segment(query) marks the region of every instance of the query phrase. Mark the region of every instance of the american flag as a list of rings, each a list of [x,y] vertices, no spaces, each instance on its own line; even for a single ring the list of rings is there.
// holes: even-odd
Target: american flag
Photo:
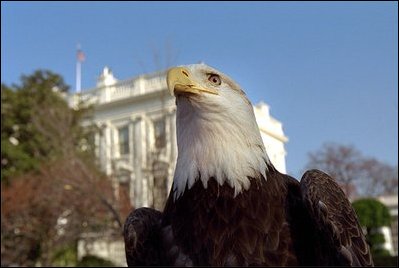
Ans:
[[[82,50],[78,49],[77,54],[77,59],[80,63],[81,62],[85,61],[85,55]]]

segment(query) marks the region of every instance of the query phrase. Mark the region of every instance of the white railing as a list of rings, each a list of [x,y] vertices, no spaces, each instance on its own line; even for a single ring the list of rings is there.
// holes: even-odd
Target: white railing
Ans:
[[[90,89],[85,91],[81,93],[80,97],[76,94],[69,95],[68,97],[70,105],[73,107],[77,105],[79,99],[91,104],[100,104],[115,101],[126,98],[147,94],[158,91],[165,90],[167,86],[166,80],[165,73],[158,73],[150,75],[140,76],[136,78],[120,81],[112,85],[108,86],[103,86]]]
[[[133,80],[128,80],[119,82],[109,88],[105,87],[104,90],[110,90],[109,100],[107,101],[113,101],[121,99],[131,97],[129,96],[139,95],[140,92],[139,83],[137,83],[137,79]]]
[[[161,90],[166,88],[167,86],[166,81],[166,77],[164,76],[158,76],[150,78],[146,80],[145,80],[144,84],[146,92],[147,93],[149,93]]]
[[[103,94],[106,94],[107,89],[110,97],[105,100],[109,102],[130,97],[135,96],[146,94],[162,90],[166,88],[166,78],[164,74],[160,74],[153,76],[141,76],[137,78],[118,82],[116,84],[109,87],[103,87]]]

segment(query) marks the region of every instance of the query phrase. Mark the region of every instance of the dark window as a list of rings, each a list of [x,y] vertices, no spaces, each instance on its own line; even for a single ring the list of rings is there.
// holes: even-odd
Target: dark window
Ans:
[[[155,143],[155,147],[157,148],[161,148],[165,147],[166,143],[166,139],[165,124],[165,120],[163,119],[161,119],[154,122],[154,127]]]
[[[129,153],[129,130],[128,126],[126,126],[118,129],[119,143],[119,149],[120,155],[130,154]]]
[[[155,209],[162,210],[165,205],[166,200],[168,192],[167,182],[168,170],[169,164],[165,162],[161,161],[154,161],[152,166],[153,168],[153,173],[152,171],[154,180],[153,183],[153,205]]]

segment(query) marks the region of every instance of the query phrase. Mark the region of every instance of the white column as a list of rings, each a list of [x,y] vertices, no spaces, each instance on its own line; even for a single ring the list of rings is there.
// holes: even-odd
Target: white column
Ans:
[[[142,156],[142,169],[147,171],[143,175],[143,204],[148,207],[152,205],[152,192],[153,186],[152,172],[147,172],[152,169],[151,164],[153,164],[149,161],[149,155],[151,148],[151,139],[153,136],[152,132],[150,129],[152,121],[147,117],[143,114],[142,129],[142,141],[143,145]]]
[[[133,141],[135,145],[133,153],[134,177],[135,177],[134,182],[134,205],[136,209],[144,205],[143,198],[143,183],[144,179],[142,169],[142,164],[143,152],[142,154],[144,148],[142,138],[143,140],[143,120],[141,116],[134,118],[133,124],[134,126]]]
[[[134,125],[135,117],[132,117],[129,124],[129,165],[131,166],[133,171],[130,173],[129,190],[129,198],[131,205],[135,206],[135,178],[136,180],[135,173],[135,167],[134,163],[135,159],[134,148],[135,150],[134,137]]]
[[[100,133],[95,133],[94,136],[94,153],[97,158],[100,162],[101,165],[100,155],[101,151],[101,137]]]
[[[112,133],[111,124],[108,122],[105,123],[104,134],[104,143],[105,163],[105,171],[107,175],[111,175],[112,171],[112,164],[111,160],[112,154]]]

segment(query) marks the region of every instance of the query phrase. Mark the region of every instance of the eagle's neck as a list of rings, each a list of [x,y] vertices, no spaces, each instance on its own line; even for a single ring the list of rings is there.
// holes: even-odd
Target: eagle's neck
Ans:
[[[183,194],[186,189],[190,189],[196,181],[201,180],[204,188],[207,188],[208,180],[215,179],[220,186],[226,183],[233,188],[236,195],[250,188],[250,178],[267,179],[268,166],[272,166],[265,149],[253,111],[252,106],[244,112],[236,112],[233,117],[230,111],[204,111],[197,107],[193,109],[189,106],[193,105],[187,98],[179,101],[177,112],[177,135],[178,155],[174,178],[174,196],[175,200]]]

